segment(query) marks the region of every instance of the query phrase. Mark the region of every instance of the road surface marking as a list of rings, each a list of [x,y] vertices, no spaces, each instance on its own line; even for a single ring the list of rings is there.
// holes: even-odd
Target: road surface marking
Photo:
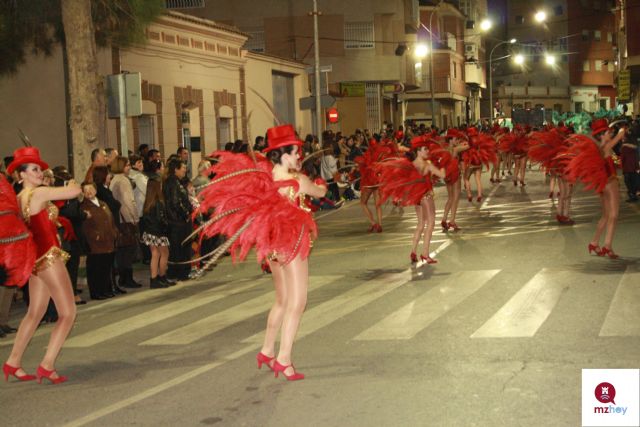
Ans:
[[[356,336],[353,340],[376,340],[411,339],[417,334],[429,326],[436,320],[454,308],[492,279],[500,270],[482,270],[480,271],[468,271],[455,273],[446,279],[439,285],[426,292],[419,297],[389,315],[378,323]]]
[[[638,301],[640,301],[640,273],[637,268],[630,265],[624,274],[617,288],[599,335],[600,336],[640,336],[640,310],[638,306]]]
[[[561,272],[555,271],[551,272],[546,269],[542,269],[523,287],[492,317],[480,328],[472,334],[471,338],[533,337],[545,321],[559,300],[568,278],[575,273],[569,271]]]
[[[213,334],[232,325],[269,310],[273,304],[275,299],[275,292],[272,291],[231,307],[177,329],[140,343],[139,345],[183,345],[190,344],[209,335]],[[329,275],[323,276],[311,277],[309,291],[317,289],[327,284],[335,282],[344,277],[340,275]]]
[[[250,289],[254,287],[258,284],[264,284],[266,278],[262,278],[242,285],[232,283],[215,288],[208,291],[196,294],[183,299],[159,306],[159,307],[119,321],[111,323],[103,327],[72,337],[66,341],[65,346],[70,348],[79,347],[89,347],[116,337],[120,336],[178,315],[193,309]]]
[[[408,282],[412,280],[412,271],[409,269],[399,273],[386,273],[365,282],[337,296],[306,311],[303,316],[301,324],[295,339],[299,339],[311,334],[379,298]],[[261,343],[263,340],[264,331],[242,340],[243,343]]]

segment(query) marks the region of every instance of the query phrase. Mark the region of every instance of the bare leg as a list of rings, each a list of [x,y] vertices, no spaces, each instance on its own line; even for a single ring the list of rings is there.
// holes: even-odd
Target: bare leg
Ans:
[[[564,186],[565,184],[565,195],[563,203],[563,208],[562,215],[568,217],[569,217],[571,202],[572,195],[574,187],[574,185],[570,183],[565,181]]]
[[[32,338],[47,308],[50,297],[50,292],[40,276],[32,275],[29,281],[29,291],[30,299],[27,312],[20,324],[18,328],[12,350],[6,363],[15,367],[20,367],[22,358],[28,344]],[[19,370],[17,375],[24,375],[25,371]]]
[[[74,302],[72,287],[68,273],[62,261],[57,261],[51,266],[38,274],[46,284],[58,312],[58,319],[52,331],[45,355],[41,363],[42,367],[48,370],[54,370],[55,361],[64,343],[74,324],[76,316],[76,306]],[[55,379],[57,375],[52,376]]]
[[[555,173],[550,175],[549,194],[549,195],[552,200],[555,192],[556,181],[556,177]],[[558,185],[561,192],[561,178],[558,178]]]
[[[169,247],[167,246],[160,246],[159,249],[159,267],[158,271],[159,275],[164,276],[166,275],[167,267],[168,267]]]
[[[417,247],[426,224],[425,221],[425,214],[422,205],[416,205],[416,213],[418,222],[412,238],[412,252],[415,253],[417,252]]]
[[[277,359],[280,364],[285,365],[290,365],[293,344],[299,325],[301,318],[306,306],[308,285],[308,260],[302,260],[299,255],[283,268],[284,272],[286,292],[287,292],[285,313],[282,323],[282,329],[280,347]],[[293,368],[288,368],[283,372],[287,375],[291,375],[295,372]]]
[[[379,190],[374,188],[373,193],[374,201],[376,208],[376,214],[379,226],[380,225],[382,224],[382,209],[378,202],[379,200]]]
[[[561,178],[558,179],[559,189],[560,194],[557,201],[556,209],[559,216],[564,216],[565,206],[565,202],[567,195],[566,193],[568,189],[567,183]],[[553,191],[549,194],[553,194]]]
[[[464,184],[468,200],[470,201],[472,200],[472,196],[470,186],[470,178],[472,171],[470,168],[465,168],[463,174]]]
[[[371,189],[367,188],[362,188],[361,190],[360,205],[365,214],[365,215],[370,222],[372,226],[375,224],[374,218],[372,213],[368,206],[368,201],[372,193]]]
[[[597,224],[596,231],[592,240],[590,244],[598,246],[599,244],[600,237],[606,226],[608,220],[607,215],[608,215],[607,206],[608,201],[606,200],[609,196],[607,192],[603,192],[600,196],[601,203],[602,207],[602,215],[600,219]]]
[[[448,215],[451,209],[453,202],[454,192],[454,188],[453,188],[455,184],[448,183],[446,184],[447,194],[447,201],[446,201],[444,209],[442,222],[445,223],[447,222]]]
[[[523,186],[524,184],[525,174],[526,170],[527,158],[528,157],[524,156],[520,159],[521,166],[520,164],[520,181]]]
[[[435,225],[435,203],[433,197],[429,195],[422,198],[420,207],[425,223],[423,238],[423,254],[425,257],[429,257],[429,251],[430,243],[433,232]]]
[[[285,285],[285,276],[283,267],[279,262],[272,261],[270,263],[275,291],[275,300],[268,316],[265,336],[261,352],[268,357],[273,357],[275,354],[275,342],[283,320],[287,303],[287,289]]]
[[[620,196],[619,195],[619,187],[617,179],[610,179],[605,187],[604,192],[609,194],[605,201],[606,205],[605,208],[607,211],[607,220],[604,247],[611,249],[612,243],[616,228],[619,211]]]
[[[483,194],[483,192],[481,180],[482,167],[476,169],[474,173],[477,187],[477,196],[478,198],[482,198]]]
[[[456,221],[457,209],[458,209],[459,201],[461,193],[461,182],[459,178],[453,185],[453,199],[451,213],[451,222],[455,223]]]
[[[150,268],[150,275],[151,279],[155,279],[158,275],[160,255],[160,249],[156,246],[151,245],[150,248],[151,253]]]

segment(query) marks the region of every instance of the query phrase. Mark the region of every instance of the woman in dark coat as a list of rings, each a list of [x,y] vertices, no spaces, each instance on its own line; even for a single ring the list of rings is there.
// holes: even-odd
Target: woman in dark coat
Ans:
[[[170,244],[169,249],[169,262],[182,263],[188,262],[191,258],[191,248],[188,244],[183,245],[184,239],[188,237],[192,230],[192,223],[191,218],[192,208],[187,191],[179,181],[185,177],[187,170],[186,164],[178,158],[169,160],[167,167],[167,176],[164,181],[163,186],[163,193],[165,204],[168,223],[168,235]],[[188,280],[191,267],[187,264],[173,264],[169,265],[167,273],[168,279]]]

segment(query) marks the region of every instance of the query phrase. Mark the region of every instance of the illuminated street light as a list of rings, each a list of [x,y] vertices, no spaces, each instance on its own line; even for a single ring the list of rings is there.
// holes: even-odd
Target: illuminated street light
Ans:
[[[525,61],[525,59],[523,55],[521,54],[516,54],[514,58],[514,62],[518,65],[523,65]]]
[[[493,113],[493,95],[492,84],[493,80],[492,75],[493,71],[492,62],[492,57],[494,52],[497,47],[507,43],[514,44],[518,41],[515,37],[507,41],[502,41],[494,46],[490,53],[489,58],[489,102],[491,109],[492,122],[495,117]]]
[[[545,60],[547,64],[552,66],[555,65],[556,61],[556,57],[552,55],[548,54],[545,56]]]
[[[534,15],[534,19],[539,23],[546,21],[547,17],[547,15],[545,11],[539,11]]]
[[[425,58],[428,53],[428,48],[429,47],[424,44],[419,44],[415,46],[414,52],[414,56],[419,59]]]
[[[480,25],[480,29],[483,31],[487,31],[491,29],[492,25],[492,24],[491,20],[487,19],[485,19],[481,21]]]
[[[513,44],[517,42],[517,39],[515,38],[513,38],[509,40],[509,43]]]

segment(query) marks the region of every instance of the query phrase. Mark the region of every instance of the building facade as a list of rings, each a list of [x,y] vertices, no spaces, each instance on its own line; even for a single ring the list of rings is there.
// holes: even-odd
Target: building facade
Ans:
[[[616,43],[614,60],[615,68],[614,82],[616,86],[616,92],[617,100],[626,104],[628,109],[628,113],[636,115],[640,113],[640,39],[636,34],[634,28],[640,21],[640,0],[617,0],[615,7],[615,32],[618,37],[613,39]]]
[[[119,119],[109,118],[107,110],[103,111],[103,130],[98,143],[102,147],[126,148],[133,151],[142,143],[159,150],[165,158],[182,146],[191,147],[192,163],[196,164],[204,156],[237,139],[251,141],[276,123],[273,110],[281,121],[292,123],[302,137],[311,131],[310,115],[298,107],[297,98],[307,92],[308,83],[304,64],[288,59],[242,50],[248,36],[236,28],[176,12],[166,12],[147,28],[147,44],[123,49],[99,50],[99,72],[105,76],[122,72],[140,73],[142,114],[126,120],[126,145],[121,137]],[[4,101],[0,107],[7,110],[0,120],[0,138],[3,142],[3,152],[8,155],[21,144],[15,129],[19,126],[43,152],[43,156],[52,165],[67,164],[73,149],[67,149],[68,133],[65,112],[64,70],[61,49],[49,57],[31,57],[16,75],[0,79],[0,95]]]
[[[341,114],[338,124],[326,126],[345,132],[352,132],[357,128],[380,129],[383,122],[402,123],[407,118],[442,125],[458,124],[466,119],[465,104],[473,87],[468,88],[465,83],[465,25],[467,19],[461,10],[461,1],[395,0],[358,0],[346,2],[337,0],[324,0],[320,2],[319,35],[320,65],[329,72],[323,73],[327,93],[336,98],[336,105]],[[238,0],[230,3],[219,0],[205,2],[204,7],[183,10],[187,13],[236,26],[251,37],[245,47],[249,50],[282,56],[314,65],[313,18],[309,14],[312,3],[289,0],[258,2],[247,0]],[[415,56],[418,44],[429,43],[430,24],[433,28],[434,40],[433,65],[435,112],[431,111],[430,50],[423,59]],[[485,86],[484,72],[480,72],[473,80],[474,85]],[[486,0],[469,0],[477,11],[476,3],[483,4],[486,11]],[[480,55],[485,53],[480,46]]]

